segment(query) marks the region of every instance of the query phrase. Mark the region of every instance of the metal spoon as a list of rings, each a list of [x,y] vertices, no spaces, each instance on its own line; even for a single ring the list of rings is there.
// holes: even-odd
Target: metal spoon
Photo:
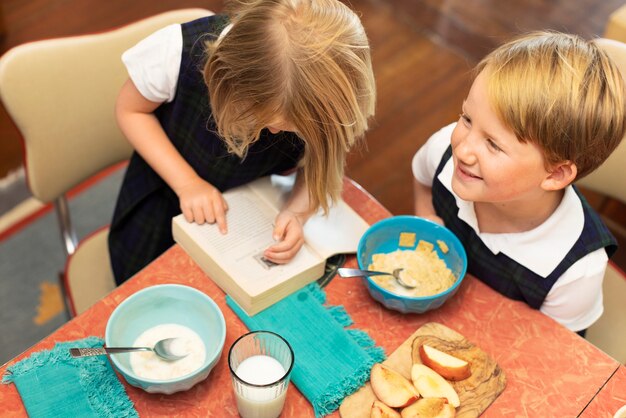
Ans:
[[[377,271],[356,269],[344,268],[339,268],[338,272],[341,277],[355,277],[360,276],[362,277],[376,275],[389,275],[393,276],[400,285],[408,289],[413,289],[417,286],[408,284],[401,279],[400,274],[403,268],[394,269],[392,273]]]
[[[181,359],[187,356],[188,353],[181,354],[173,351],[171,346],[177,338],[166,338],[157,342],[153,348],[145,347],[108,347],[86,348],[70,348],[70,354],[74,357],[83,357],[130,352],[139,351],[152,351],[159,357],[167,361],[173,361]]]

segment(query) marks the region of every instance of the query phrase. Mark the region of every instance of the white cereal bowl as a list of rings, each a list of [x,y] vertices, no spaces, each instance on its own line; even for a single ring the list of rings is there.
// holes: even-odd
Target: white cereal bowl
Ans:
[[[191,373],[174,379],[162,380],[147,379],[136,375],[130,366],[130,353],[114,354],[109,356],[113,365],[128,383],[151,393],[160,393],[169,394],[187,390],[207,377],[219,359],[225,342],[226,329],[224,317],[218,306],[209,296],[194,288],[182,285],[168,284],[153,286],[140,290],[126,299],[114,310],[107,323],[105,334],[105,346],[132,346],[136,339],[146,330],[161,324],[178,324],[189,328],[198,334],[205,346],[206,357],[202,366]]]

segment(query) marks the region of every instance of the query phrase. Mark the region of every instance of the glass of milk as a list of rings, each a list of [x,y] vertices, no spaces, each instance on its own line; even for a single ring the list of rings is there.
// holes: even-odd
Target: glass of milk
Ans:
[[[279,335],[268,331],[255,331],[243,335],[236,340],[230,348],[228,358],[235,396],[239,413],[242,418],[275,418],[279,416],[283,408],[294,360],[294,353],[288,342]]]

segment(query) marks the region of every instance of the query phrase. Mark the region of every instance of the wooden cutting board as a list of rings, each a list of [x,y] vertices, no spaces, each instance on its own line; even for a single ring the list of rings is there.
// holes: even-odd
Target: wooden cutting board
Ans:
[[[496,399],[506,386],[506,377],[502,370],[494,360],[475,345],[470,342],[457,332],[441,324],[432,322],[423,325],[395,350],[384,363],[406,377],[410,380],[410,373],[413,362],[421,363],[417,349],[420,345],[425,343],[446,352],[470,362],[472,375],[465,380],[451,383],[459,395],[460,405],[456,411],[456,418],[477,417]],[[369,418],[371,406],[376,398],[368,381],[366,385],[353,394],[345,398],[340,407],[339,411],[342,418]]]

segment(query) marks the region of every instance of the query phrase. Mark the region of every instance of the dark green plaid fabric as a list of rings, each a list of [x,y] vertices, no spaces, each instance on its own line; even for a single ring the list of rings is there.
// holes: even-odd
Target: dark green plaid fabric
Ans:
[[[578,260],[590,253],[601,248],[605,248],[610,258],[618,247],[615,239],[596,213],[575,187],[574,189],[582,202],[585,220],[583,230],[577,241],[557,267],[545,278],[536,274],[527,268],[501,253],[494,255],[478,236],[472,228],[458,217],[458,208],[454,197],[446,187],[436,178],[451,157],[451,147],[449,147],[443,157],[437,169],[433,182],[433,202],[436,212],[444,221],[446,226],[456,234],[465,247],[468,257],[468,272],[475,276],[500,293],[512,299],[524,301],[533,308],[539,309],[550,290],[559,277]]]
[[[304,150],[304,143],[293,133],[281,133],[273,135],[264,129],[260,139],[251,146],[245,160],[229,153],[222,140],[216,133],[215,123],[212,118],[207,89],[201,72],[206,58],[204,47],[204,40],[215,39],[228,22],[225,16],[216,15],[196,20],[182,25],[183,41],[183,51],[176,95],[172,102],[163,104],[156,110],[155,114],[175,147],[200,176],[222,191],[247,183],[261,176],[285,172],[295,167]],[[118,284],[126,280],[149,263],[174,243],[171,233],[171,218],[180,213],[178,197],[158,175],[138,154],[134,153],[128,166],[115,209],[109,237],[109,246],[113,270]]]

